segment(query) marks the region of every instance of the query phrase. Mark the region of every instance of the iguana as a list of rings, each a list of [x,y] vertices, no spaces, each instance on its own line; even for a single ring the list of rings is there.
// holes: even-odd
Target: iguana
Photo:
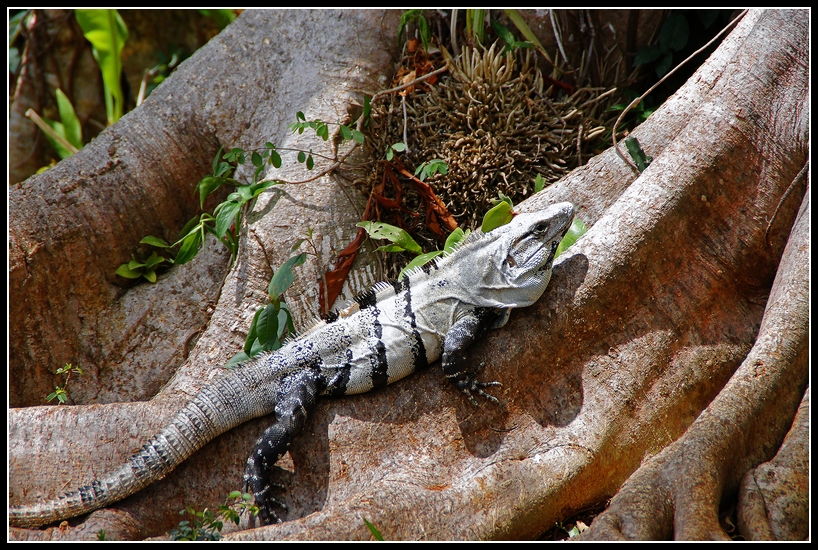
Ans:
[[[550,279],[555,252],[573,220],[574,208],[570,203],[559,203],[537,212],[517,215],[511,222],[487,233],[475,232],[451,253],[410,272],[400,281],[377,284],[343,311],[271,353],[250,360],[205,387],[169,423],[122,466],[83,487],[46,502],[9,509],[10,525],[31,528],[87,513],[120,500],[163,478],[189,456],[219,435],[253,418],[275,413],[275,421],[258,440],[245,468],[244,481],[255,497],[264,524],[279,520],[275,508],[287,508],[272,496],[271,469],[304,426],[318,396],[352,395],[376,389],[405,377],[442,357],[443,374],[476,405],[475,394],[497,401],[482,389],[498,382],[477,382],[474,369],[467,368],[464,352],[486,329],[503,327],[513,308],[529,306],[541,297]]]

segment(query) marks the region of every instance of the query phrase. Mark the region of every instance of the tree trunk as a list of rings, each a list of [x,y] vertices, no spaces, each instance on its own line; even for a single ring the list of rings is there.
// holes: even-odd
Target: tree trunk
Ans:
[[[280,470],[289,511],[283,524],[234,533],[231,538],[370,539],[362,518],[371,521],[387,539],[489,539],[534,537],[571,513],[622,491],[586,537],[695,538],[725,536],[717,522],[718,504],[736,491],[745,472],[774,456],[806,390],[808,371],[809,202],[801,172],[808,162],[808,12],[750,11],[699,72],[634,133],[654,162],[639,178],[610,150],[519,206],[528,211],[562,200],[572,201],[591,230],[556,263],[547,295],[473,350],[471,357],[488,365],[484,377],[502,381],[501,405],[474,409],[433,368],[371,395],[323,401]],[[248,12],[196,54],[143,105],[72,158],[11,190],[11,284],[17,298],[10,308],[11,404],[30,405],[50,391],[49,368],[73,361],[97,367],[94,390],[75,390],[88,403],[97,394],[135,401],[151,394],[147,382],[135,393],[109,371],[117,367],[126,381],[135,378],[133,362],[178,366],[187,340],[202,325],[203,301],[224,272],[203,266],[170,271],[156,289],[123,291],[113,284],[113,272],[144,234],[174,233],[193,209],[192,189],[220,146],[252,148],[270,140],[282,146],[321,147],[304,136],[288,137],[285,127],[301,109],[309,119],[344,120],[348,97],[358,90],[375,91],[371,76],[385,73],[397,33],[397,13],[349,12]],[[13,409],[9,416],[11,505],[53,496],[123,462],[238,350],[254,311],[262,304],[270,275],[309,224],[320,254],[305,268],[291,305],[301,311],[317,311],[317,280],[351,236],[357,214],[333,179],[264,193],[246,219],[241,253],[222,286],[207,328],[176,375],[151,402]],[[267,422],[260,418],[219,437],[160,482],[72,527],[10,532],[18,538],[89,538],[104,528],[110,537],[141,538],[162,534],[174,526],[184,505],[214,509],[231,490],[239,489],[245,458]],[[175,300],[142,306],[144,319],[129,321],[124,304],[132,294],[167,295],[175,288],[202,293],[181,313]],[[358,287],[372,280],[372,270],[361,269],[354,282]],[[754,503],[752,484],[745,480],[743,502]],[[129,332],[115,347],[99,342]],[[139,346],[165,349],[153,356]]]

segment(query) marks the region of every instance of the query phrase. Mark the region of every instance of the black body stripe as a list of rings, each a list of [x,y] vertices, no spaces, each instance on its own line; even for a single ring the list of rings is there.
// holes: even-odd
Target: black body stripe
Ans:
[[[427,356],[424,343],[418,330],[417,330],[415,313],[411,303],[411,288],[407,287],[403,292],[404,302],[404,315],[412,329],[412,335],[413,341],[411,345],[411,350],[413,357],[413,363],[416,371],[428,366]]]

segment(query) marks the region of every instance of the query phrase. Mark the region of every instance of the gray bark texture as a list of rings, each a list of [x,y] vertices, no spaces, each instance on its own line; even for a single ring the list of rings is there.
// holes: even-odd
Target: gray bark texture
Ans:
[[[287,539],[370,540],[364,517],[389,540],[534,538],[571,513],[618,494],[585,535],[589,538],[718,538],[726,536],[718,521],[719,503],[738,492],[748,536],[799,538],[809,491],[797,493],[794,503],[764,498],[772,468],[787,464],[795,479],[805,479],[804,440],[793,436],[781,447],[798,408],[808,409],[809,196],[806,192],[809,126],[808,11],[750,11],[691,79],[634,133],[654,163],[638,177],[611,149],[518,207],[525,212],[568,199],[591,230],[556,263],[548,292],[535,306],[514,312],[508,325],[474,347],[472,359],[487,362],[483,377],[500,381],[500,406],[472,407],[433,367],[374,394],[323,401],[281,466],[288,511],[282,524],[227,534],[237,540]],[[9,503],[54,497],[123,462],[239,350],[253,314],[264,302],[269,275],[289,256],[290,245],[311,227],[318,252],[301,270],[301,283],[287,299],[304,322],[316,310],[319,275],[351,238],[362,198],[331,177],[262,194],[242,228],[242,252],[227,274],[229,259],[211,244],[189,267],[168,272],[155,287],[119,288],[111,275],[145,234],[174,234],[195,209],[192,187],[206,171],[219,146],[252,148],[270,140],[282,147],[327,148],[306,135],[290,136],[285,127],[300,109],[310,118],[344,121],[349,100],[382,88],[396,44],[398,12],[247,12],[188,61],[149,100],[70,159],[10,190],[10,404],[9,421]],[[267,421],[259,418],[217,438],[170,475],[113,507],[44,531],[10,529],[12,539],[92,539],[101,528],[113,539],[160,536],[178,523],[183,506],[213,509],[239,487],[245,460]],[[81,406],[34,407],[51,388],[53,368],[72,361],[92,370],[88,389],[71,388]],[[372,283],[372,269],[355,270],[350,290]],[[299,180],[296,170],[275,176]],[[804,431],[803,412],[792,431]]]

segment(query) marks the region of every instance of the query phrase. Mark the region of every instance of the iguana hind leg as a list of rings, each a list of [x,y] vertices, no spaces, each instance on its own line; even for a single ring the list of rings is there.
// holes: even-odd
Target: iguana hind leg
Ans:
[[[283,488],[282,484],[271,482],[271,470],[282,455],[287,452],[295,435],[304,427],[309,413],[314,407],[321,388],[320,377],[311,370],[305,370],[283,377],[278,392],[278,399],[275,408],[276,421],[262,435],[257,441],[253,450],[247,461],[244,476],[245,487],[254,495],[260,518],[264,524],[282,521],[273,508],[287,508],[285,504],[273,498],[271,494],[274,488]]]

